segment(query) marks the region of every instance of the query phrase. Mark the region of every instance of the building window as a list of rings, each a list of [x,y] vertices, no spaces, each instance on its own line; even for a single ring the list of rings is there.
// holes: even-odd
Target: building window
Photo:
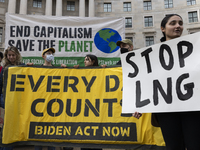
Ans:
[[[42,0],[33,0],[33,7],[42,8]]]
[[[0,0],[0,2],[5,2],[5,0]]]
[[[154,44],[154,37],[152,36],[146,36],[146,46],[150,46]]]
[[[187,5],[195,5],[196,4],[196,0],[187,0]]]
[[[128,28],[132,28],[132,18],[125,18],[125,27]]]
[[[197,11],[192,11],[194,12],[188,12],[188,15],[189,23],[196,22],[198,22],[198,18]]]
[[[145,18],[144,16],[145,27],[152,27],[153,25],[153,17],[151,16],[146,16]]]
[[[164,0],[165,6],[165,8],[173,8],[173,0]]]
[[[0,27],[0,43],[2,43],[3,30],[3,27]]]
[[[75,1],[67,1],[67,10],[70,11],[75,11]]]
[[[111,12],[112,10],[111,3],[104,3],[104,12]]]
[[[145,1],[143,2],[144,10],[152,10],[152,8],[151,1]]]
[[[133,37],[125,37],[125,39],[128,39],[132,41],[133,43]]]
[[[131,10],[131,2],[124,2],[123,6],[124,8],[124,12],[130,12]]]

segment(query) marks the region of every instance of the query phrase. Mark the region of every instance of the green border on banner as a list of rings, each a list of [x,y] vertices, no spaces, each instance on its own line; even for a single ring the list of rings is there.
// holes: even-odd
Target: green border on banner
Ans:
[[[55,66],[59,66],[58,67],[62,64],[64,64],[68,66],[69,67],[73,67],[74,65],[78,65],[78,63],[80,67],[84,67],[84,58],[86,57],[55,57],[53,62],[51,63]],[[113,65],[114,65],[121,59],[118,57],[110,58],[98,57],[98,61],[99,65],[103,65],[104,64],[108,66]],[[22,59],[23,63],[27,64],[28,63],[33,63],[35,65],[40,65],[44,63],[44,59],[41,57],[23,57]]]

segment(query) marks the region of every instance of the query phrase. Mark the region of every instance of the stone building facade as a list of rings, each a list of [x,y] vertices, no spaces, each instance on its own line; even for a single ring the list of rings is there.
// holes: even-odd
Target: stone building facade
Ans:
[[[184,23],[184,28],[183,35],[185,35],[200,31],[200,17],[199,19],[200,0],[135,0],[0,0],[0,50],[3,50],[5,47],[5,13],[29,14],[30,15],[43,15],[62,16],[97,17],[111,17],[120,16],[125,18],[125,37],[129,38],[133,41],[135,49],[140,48],[154,44],[160,42],[160,38],[163,36],[160,30],[160,23],[163,17],[168,14],[176,13],[182,16]]]

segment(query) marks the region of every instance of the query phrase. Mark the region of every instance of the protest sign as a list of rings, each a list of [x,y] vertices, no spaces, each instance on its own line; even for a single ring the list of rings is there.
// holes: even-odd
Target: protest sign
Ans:
[[[53,47],[56,51],[55,56],[55,60],[53,61],[53,65],[58,66],[61,64],[65,64],[69,66],[73,66],[79,64],[84,67],[84,57],[88,54],[93,54],[97,56],[100,64],[112,65],[116,63],[119,59],[119,48],[116,44],[117,41],[123,39],[125,35],[124,18],[120,17],[78,17],[56,16],[30,15],[11,14],[7,13],[6,16],[6,28],[5,47],[14,46],[18,48],[23,58],[23,62],[26,63],[30,62],[37,65],[42,64],[44,60],[41,58],[42,50],[48,48]]]
[[[10,67],[6,69],[4,75],[5,115],[2,142],[4,144],[26,144],[35,145],[39,144],[48,145],[50,141],[55,146],[86,146],[100,148],[132,148],[140,146],[141,147],[163,147],[165,144],[161,133],[160,128],[156,128],[151,125],[151,114],[146,114],[139,120],[131,116],[132,114],[125,115],[121,114],[122,92],[122,67],[98,68],[81,68],[77,69],[69,68],[30,67],[24,66],[18,67]]]
[[[199,49],[200,45],[200,32],[193,34],[185,36],[168,41],[127,53],[122,54],[121,56],[123,72],[123,102],[122,113],[132,113],[136,111],[144,113],[145,112],[167,112],[190,111],[200,111],[200,103],[199,99],[200,95],[199,89],[200,89],[199,77],[200,71],[199,67],[200,65],[200,53]]]

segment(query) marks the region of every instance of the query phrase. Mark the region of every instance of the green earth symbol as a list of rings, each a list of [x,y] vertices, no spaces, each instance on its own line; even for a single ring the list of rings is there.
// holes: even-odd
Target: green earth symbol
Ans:
[[[94,38],[94,42],[97,48],[101,51],[105,53],[112,53],[118,50],[119,48],[120,47],[116,45],[117,40],[118,41],[121,41],[122,39],[120,35],[117,31],[110,28],[104,28],[100,30],[96,33],[96,34]]]

